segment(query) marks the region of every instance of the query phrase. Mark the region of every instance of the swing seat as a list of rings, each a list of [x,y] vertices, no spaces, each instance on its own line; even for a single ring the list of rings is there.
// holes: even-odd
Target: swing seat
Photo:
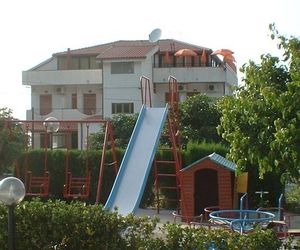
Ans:
[[[90,186],[91,178],[90,171],[86,177],[73,177],[71,173],[72,172],[67,172],[67,177],[66,184],[64,184],[64,198],[84,199],[88,198],[90,194]]]
[[[49,173],[47,170],[44,175],[45,176],[33,176],[31,171],[28,171],[27,174],[27,178],[28,182],[26,194],[27,196],[31,196],[46,197],[49,195],[49,188],[50,178]]]

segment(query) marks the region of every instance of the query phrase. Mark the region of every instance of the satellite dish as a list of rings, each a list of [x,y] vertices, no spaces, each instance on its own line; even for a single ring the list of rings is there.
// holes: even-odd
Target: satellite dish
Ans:
[[[155,43],[156,42],[160,39],[162,31],[161,33],[161,29],[157,28],[158,29],[154,29],[149,35],[149,40],[151,43]]]

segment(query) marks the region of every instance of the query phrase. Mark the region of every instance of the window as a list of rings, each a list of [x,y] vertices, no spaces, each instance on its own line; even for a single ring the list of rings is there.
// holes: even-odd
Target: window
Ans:
[[[115,62],[111,63],[111,74],[130,74],[134,73],[134,62]]]
[[[184,66],[187,67],[191,67],[192,65],[192,57],[191,56],[188,56],[184,57]]]
[[[80,65],[80,69],[89,69],[90,67],[89,62],[89,58],[87,57],[81,57],[79,62],[80,63],[79,67]]]
[[[65,57],[59,57],[57,58],[58,62],[58,70],[63,70],[67,69],[67,58]]]
[[[96,94],[85,94],[83,95],[84,103],[84,114],[91,115],[96,113]]]
[[[80,56],[82,57],[76,56],[70,57],[69,60],[68,59],[66,56],[61,56],[57,58],[58,62],[58,70],[66,70],[71,69],[69,70],[88,69],[97,69],[101,68],[99,63],[96,62],[96,57],[94,56]],[[68,67],[68,61],[70,62],[70,65]]]
[[[183,67],[184,65],[184,58],[182,57],[176,57],[176,67]]]
[[[40,95],[40,115],[46,115],[50,113],[51,111],[52,113],[52,95],[48,94],[46,95]]]
[[[78,94],[74,93],[72,95],[72,101],[71,99],[72,105],[72,109],[77,109],[77,95]]]
[[[75,69],[80,69],[80,62],[79,57],[72,57],[71,60],[71,69],[74,70],[74,69],[77,70]]]
[[[121,113],[130,114],[134,113],[134,104],[132,103],[112,103],[112,114],[116,114]]]
[[[90,62],[90,69],[97,69],[101,68],[101,65],[98,61],[97,63],[96,57],[91,57],[89,58]]]

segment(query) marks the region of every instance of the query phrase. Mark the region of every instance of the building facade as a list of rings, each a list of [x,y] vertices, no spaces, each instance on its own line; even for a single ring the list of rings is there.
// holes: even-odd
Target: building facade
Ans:
[[[214,52],[210,49],[171,39],[166,39],[152,43],[146,40],[120,41],[79,49],[71,50],[53,54],[51,58],[22,73],[22,83],[31,87],[31,99],[32,109],[27,111],[26,119],[31,120],[43,120],[51,116],[60,120],[85,119],[92,117],[104,119],[119,113],[138,113],[141,106],[141,93],[139,79],[143,75],[149,78],[152,84],[152,102],[154,107],[164,106],[168,98],[168,78],[171,74],[176,78],[179,84],[180,100],[184,100],[188,97],[202,92],[210,96],[221,96],[232,93],[232,87],[238,84],[236,69],[233,63],[224,63],[215,55],[210,55]],[[179,49],[189,49],[195,52],[195,56],[174,56]]]
[[[139,112],[142,104],[140,84],[140,77],[145,76],[151,80],[152,103],[153,107],[164,107],[168,99],[168,77],[171,75],[176,78],[179,84],[179,90],[180,100],[183,101],[190,96],[200,93],[218,97],[232,93],[232,87],[238,84],[235,66],[232,62],[225,63],[212,53],[212,49],[197,46],[171,39],[166,39],[152,43],[146,40],[136,41],[119,41],[80,49],[70,50],[53,54],[51,58],[22,73],[22,84],[31,87],[31,110],[27,110],[26,119],[43,121],[50,117],[54,117],[58,120],[80,120],[87,121],[91,119],[104,119],[109,118],[116,114],[123,113],[130,114]],[[72,145],[76,148],[84,148],[83,141],[88,139],[81,136],[87,133],[83,128],[78,128],[77,132],[73,131]],[[66,148],[67,135],[61,130],[54,135],[53,142],[57,148]],[[36,148],[43,147],[43,133],[38,133],[34,138]],[[175,53],[182,49],[192,50],[194,56],[176,56]]]

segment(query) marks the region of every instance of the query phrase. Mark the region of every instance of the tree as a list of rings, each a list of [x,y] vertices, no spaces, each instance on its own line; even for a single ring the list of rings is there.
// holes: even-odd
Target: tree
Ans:
[[[12,113],[11,109],[5,108],[0,108],[0,176],[6,172],[10,172],[13,161],[17,159],[20,155],[24,147],[25,136],[20,126],[16,123],[12,124],[8,128],[7,120],[13,120]]]
[[[216,127],[219,125],[220,119],[220,113],[217,109],[216,102],[216,98],[211,97],[201,94],[188,98],[185,102],[181,103],[180,108],[180,122],[182,134],[185,141],[191,141],[200,142],[204,141],[211,142],[220,142],[222,138],[218,135]]]
[[[118,114],[113,116],[112,121],[113,132],[116,144],[116,146],[122,148],[126,148],[130,138],[133,131],[133,129],[137,119],[137,114],[127,115],[129,114]],[[98,133],[92,134],[90,139],[91,141],[91,148],[96,149],[101,149],[102,147],[102,143],[104,139],[104,131]]]
[[[258,166],[261,179],[266,172],[275,171],[282,174],[283,178],[295,181],[299,180],[300,174],[300,73],[300,41],[294,37],[286,38],[279,35],[273,24],[269,26],[272,32],[271,38],[278,40],[278,48],[283,51],[283,59],[269,55],[261,55],[261,64],[256,64],[252,61],[244,65],[241,70],[244,75],[244,85],[238,88],[233,96],[227,96],[218,103],[218,108],[222,114],[218,132],[230,145],[230,150],[229,157],[237,164],[240,169],[246,168],[252,166]]]

